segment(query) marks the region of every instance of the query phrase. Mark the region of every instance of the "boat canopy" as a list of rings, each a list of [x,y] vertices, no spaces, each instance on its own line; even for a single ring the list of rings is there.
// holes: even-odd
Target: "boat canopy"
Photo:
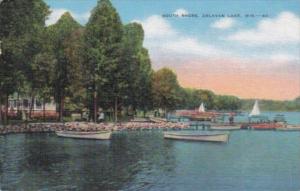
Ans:
[[[270,121],[268,117],[269,116],[263,115],[252,115],[254,116],[249,116],[249,122],[255,122],[253,123],[264,122],[269,122]]]

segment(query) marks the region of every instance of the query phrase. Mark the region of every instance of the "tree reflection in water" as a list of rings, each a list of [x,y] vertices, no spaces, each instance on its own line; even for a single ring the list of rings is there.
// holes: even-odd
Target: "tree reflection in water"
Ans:
[[[79,190],[108,190],[131,189],[142,189],[164,177],[172,176],[173,170],[176,164],[176,160],[173,154],[172,147],[172,143],[164,141],[161,132],[122,132],[114,135],[111,141],[83,140],[77,140],[57,137],[53,134],[29,134],[11,135],[0,138],[1,143],[0,168],[0,175],[3,190],[17,190],[21,189],[28,190],[60,190],[64,189]]]

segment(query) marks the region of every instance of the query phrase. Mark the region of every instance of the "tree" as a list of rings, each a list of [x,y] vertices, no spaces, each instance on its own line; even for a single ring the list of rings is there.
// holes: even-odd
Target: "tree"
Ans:
[[[30,0],[26,1],[20,0],[8,1],[10,0],[3,0],[0,5],[0,40],[2,43],[2,50],[0,68],[0,91],[2,92],[0,96],[4,94],[6,104],[5,108],[6,112],[5,119],[7,118],[7,103],[8,95],[15,92],[22,83],[20,81],[24,79],[25,76],[28,81],[28,73],[30,76],[30,67],[33,58],[39,51],[39,39],[42,29],[44,26],[46,17],[49,13],[48,6],[41,0]]]
[[[134,111],[137,107],[137,103],[138,91],[139,84],[138,80],[140,73],[139,74],[140,65],[139,58],[139,54],[142,48],[142,45],[144,36],[144,32],[141,25],[136,23],[132,23],[128,24],[123,27],[122,48],[122,53],[121,62],[125,63],[129,75],[127,75],[127,79],[129,83],[126,94],[128,98],[124,101],[126,106],[131,106]]]
[[[97,5],[93,10],[90,18],[87,24],[84,37],[85,47],[85,62],[87,66],[87,71],[91,77],[86,81],[93,93],[93,109],[91,110],[93,114],[93,119],[96,120],[96,113],[98,109],[97,102],[98,104],[98,94],[102,94],[102,99],[110,99],[114,100],[114,107],[115,119],[117,122],[118,102],[127,87],[127,83],[125,79],[126,75],[125,69],[125,64],[120,59],[122,51],[121,45],[122,39],[122,26],[120,18],[117,12],[109,0],[100,0]]]
[[[32,72],[34,77],[34,81],[31,83],[33,83],[35,88],[36,88],[38,97],[42,98],[43,102],[43,119],[45,122],[45,103],[50,100],[51,96],[53,92],[52,84],[54,76],[54,68],[56,63],[56,59],[55,59],[53,54],[48,50],[48,51],[38,54],[35,56],[32,64]]]
[[[121,61],[126,64],[125,69],[126,67],[128,75],[127,74],[128,86],[125,97],[127,97],[125,101],[125,106],[132,106],[133,110],[140,109],[144,111],[144,114],[147,109],[151,108],[151,80],[152,72],[151,63],[147,49],[143,48],[144,33],[143,29],[141,25],[137,23],[131,23],[123,26],[122,51],[122,56]]]
[[[61,121],[63,120],[63,116],[65,97],[69,92],[70,94],[69,88],[72,83],[78,78],[76,78],[77,72],[73,71],[75,69],[81,68],[77,66],[81,63],[74,57],[74,52],[72,51],[71,44],[72,44],[71,40],[73,40],[72,36],[77,29],[78,31],[81,27],[80,24],[75,21],[70,14],[71,13],[65,12],[61,17],[57,22],[57,23],[48,27],[48,31],[51,35],[50,39],[53,43],[53,49],[55,56],[56,60],[57,60],[55,68],[54,85],[54,90],[56,102],[59,103],[59,120]]]
[[[151,61],[149,55],[148,50],[144,48],[142,48],[139,54],[139,60],[140,64],[138,73],[139,75],[137,81],[138,81],[138,85],[136,89],[138,95],[137,98],[137,107],[142,110],[144,111],[144,116],[146,111],[153,108],[153,104],[152,85],[152,81],[153,71],[151,65]]]
[[[84,66],[83,57],[83,40],[84,28],[80,27],[71,33],[71,34],[66,41],[66,46],[65,53],[66,57],[70,60],[71,66],[68,71],[70,72],[70,79],[71,83],[68,85],[66,97],[67,95],[68,97],[67,101],[66,99],[65,107],[66,109],[71,110],[82,111],[85,105],[84,104],[86,101],[85,91],[84,76],[84,69],[83,64]]]
[[[177,80],[176,74],[171,70],[167,68],[162,68],[154,73],[153,78],[152,84],[153,88],[152,87],[153,94],[154,106],[157,108],[161,108],[165,110],[165,113],[166,111],[175,109],[180,99],[179,98],[179,91],[180,87]]]
[[[215,102],[216,108],[216,109],[221,110],[236,110],[240,109],[241,105],[241,103],[240,99],[234,96],[230,96],[218,95],[216,98]]]

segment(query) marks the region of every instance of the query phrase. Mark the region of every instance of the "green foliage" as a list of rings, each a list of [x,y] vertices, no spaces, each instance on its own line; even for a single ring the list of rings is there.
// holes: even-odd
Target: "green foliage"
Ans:
[[[18,0],[10,1],[6,0],[1,3],[0,8],[0,39],[2,42],[2,50],[0,68],[0,90],[9,94],[17,90],[22,83],[20,81],[24,79],[23,76],[26,76],[28,80],[32,79],[27,75],[31,73],[31,67],[33,56],[39,53],[41,47],[42,41],[41,37],[43,33],[43,29],[46,17],[49,13],[48,6],[41,0],[27,0],[29,1]]]
[[[137,84],[138,84],[134,92],[137,92],[136,101],[137,99],[137,108],[143,110],[143,111],[148,110],[153,108],[153,104],[152,85],[152,81],[153,71],[151,65],[151,61],[149,55],[148,50],[144,48],[142,48],[138,56],[140,64],[139,67],[138,73],[139,75],[137,79]]]
[[[214,93],[208,90],[202,90],[196,89],[184,88],[182,89],[183,93],[182,98],[182,103],[180,107],[180,108],[185,109],[194,109],[199,107],[201,103],[204,103],[206,108],[209,109],[214,109],[215,105],[215,97],[216,97]]]
[[[180,101],[179,92],[180,94],[180,87],[177,80],[176,74],[171,70],[167,68],[162,68],[154,73],[153,76],[152,86],[153,86],[152,90],[154,103],[156,108],[161,108],[167,111],[168,110],[172,110],[176,109]]]
[[[60,112],[60,118],[62,118],[62,110],[64,106],[64,100],[66,96],[73,96],[76,88],[80,89],[80,83],[77,82],[83,79],[81,77],[82,71],[79,49],[80,50],[82,46],[82,34],[83,34],[81,25],[76,22],[68,12],[65,12],[61,17],[55,24],[48,27],[47,31],[49,35],[49,39],[51,40],[51,47],[57,61],[55,65],[55,74],[53,79],[53,83],[54,95],[56,100],[59,104]]]
[[[34,77],[31,82],[32,83],[33,83],[37,91],[38,96],[44,99],[45,100],[50,100],[50,98],[53,93],[52,83],[54,75],[54,68],[56,63],[56,59],[54,58],[53,54],[49,54],[49,52],[43,52],[34,56],[34,58],[32,64],[32,72]]]
[[[31,88],[33,90],[36,85],[35,80],[36,77],[33,70],[35,57],[38,55],[43,47],[43,43],[45,20],[48,14],[50,13],[47,5],[41,0],[29,0],[25,1],[21,0],[13,0],[15,1],[4,0],[0,5],[0,40],[2,44],[1,48],[2,52],[0,60],[0,101],[3,96],[7,98],[9,94],[20,91],[21,87],[25,86],[24,80]]]
[[[45,20],[50,11],[47,5],[41,0],[4,0],[0,5],[0,36],[2,53],[0,59],[0,106],[8,95],[17,92],[26,95],[30,94],[47,100],[54,95],[61,108],[69,110],[82,110],[86,107],[97,108],[91,105],[92,99],[103,108],[110,111],[114,111],[117,117],[117,110],[131,108],[144,111],[161,108],[167,111],[178,109],[196,109],[203,102],[207,109],[224,110],[251,110],[254,100],[240,99],[233,96],[216,95],[208,90],[182,88],[178,83],[176,74],[168,68],[164,68],[155,72],[152,70],[150,57],[147,49],[143,47],[144,33],[142,26],[137,23],[123,25],[117,12],[109,0],[99,0],[97,5],[93,10],[88,22],[84,28],[75,21],[69,13],[63,14],[56,24],[45,28]],[[290,101],[260,100],[261,110],[277,110],[300,111],[300,97]]]
[[[293,100],[286,101],[270,100],[259,100],[259,103],[261,110],[266,111],[300,111],[300,97],[297,98]],[[255,100],[251,99],[244,99],[246,100],[242,100],[242,102],[241,109],[247,111],[251,110],[252,107]]]
[[[220,95],[216,97],[215,104],[215,108],[218,110],[227,110],[232,111],[240,109],[241,105],[241,100],[238,98],[234,96],[228,96]]]
[[[130,23],[123,27],[122,53],[121,61],[126,64],[127,72],[128,76],[127,74],[128,86],[126,94],[127,98],[125,101],[126,106],[131,106],[135,109],[147,110],[152,107],[151,88],[151,80],[152,72],[151,63],[147,49],[143,48],[144,31],[141,25],[136,23]]]
[[[94,101],[93,107],[95,112],[97,107],[94,102],[99,102],[99,96],[102,107],[107,108],[114,108],[115,114],[115,119],[116,119],[118,107],[124,97],[125,97],[128,86],[127,74],[128,68],[126,67],[126,63],[121,61],[122,49],[122,38],[123,32],[121,20],[117,12],[110,2],[109,0],[100,0],[97,5],[93,10],[90,18],[86,26],[84,37],[84,45],[85,53],[84,60],[88,74],[86,81],[87,87],[91,89],[93,93]]]
[[[69,77],[70,83],[66,88],[66,96],[68,96],[68,99],[66,103],[65,109],[73,111],[74,110],[82,110],[85,106],[87,100],[85,92],[86,92],[85,87],[84,80],[85,78],[84,73],[83,50],[82,52],[83,44],[83,38],[84,30],[81,26],[80,28],[74,30],[69,37],[65,44],[66,45],[65,52],[66,57],[68,58],[70,62],[70,66],[68,70],[69,74],[70,73]]]
[[[87,70],[89,73],[91,78],[89,79],[91,84],[96,83],[100,90],[103,86],[117,85],[112,82],[112,78],[111,74],[118,70],[118,66],[121,52],[120,48],[122,36],[122,25],[119,16],[116,11],[112,6],[110,2],[106,0],[101,0],[93,10],[90,18],[87,24],[84,36],[85,48],[85,62],[88,67]],[[115,89],[118,87],[112,87]]]
[[[67,12],[67,13],[63,14],[61,18],[57,22],[57,23],[48,27],[48,32],[50,35],[50,37],[54,54],[57,61],[55,68],[56,73],[55,74],[54,81],[56,92],[58,97],[64,96],[65,92],[74,79],[76,79],[76,73],[73,72],[74,67],[76,68],[79,63],[77,59],[75,58],[74,53],[70,51],[71,46],[77,46],[74,45],[77,41],[74,42],[74,37],[75,31],[80,29],[81,26],[73,19],[71,15]],[[72,49],[72,51],[76,51],[78,49]]]

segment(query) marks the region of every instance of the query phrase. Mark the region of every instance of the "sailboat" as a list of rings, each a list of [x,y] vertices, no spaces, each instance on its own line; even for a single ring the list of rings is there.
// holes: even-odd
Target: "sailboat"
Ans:
[[[252,110],[250,114],[249,113],[250,118],[252,116],[259,116],[261,114],[260,111],[258,103],[258,100],[256,100]]]
[[[198,111],[201,112],[205,112],[205,107],[203,103],[203,101],[199,107]]]
[[[269,121],[267,116],[265,116],[261,115],[260,108],[259,110],[258,100],[256,100],[252,110],[249,115],[249,124],[244,125],[243,124],[241,128],[247,128],[245,129],[251,128],[249,129],[264,130],[271,130],[276,129],[282,127],[282,125],[277,123],[271,122]]]
[[[216,112],[212,112],[206,111],[206,109],[203,102],[202,102],[198,109],[196,107],[195,110],[185,110],[177,111],[176,113],[177,115],[186,117],[192,120],[199,121],[211,121],[217,114]]]

